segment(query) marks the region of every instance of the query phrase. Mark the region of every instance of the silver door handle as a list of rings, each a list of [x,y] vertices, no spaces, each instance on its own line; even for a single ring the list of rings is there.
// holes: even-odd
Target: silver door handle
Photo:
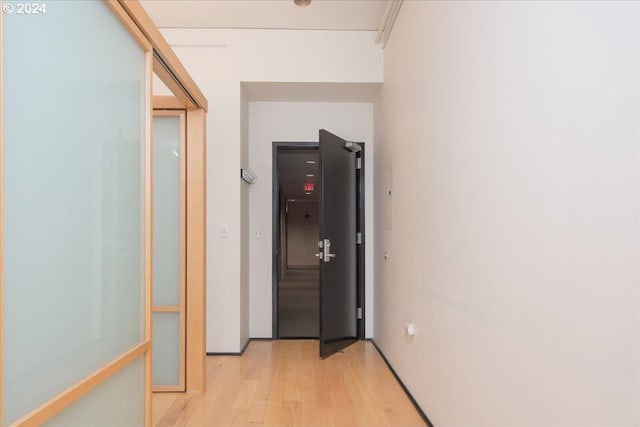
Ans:
[[[330,239],[324,239],[324,250],[325,248],[324,257],[324,261],[326,262],[330,262],[331,258],[333,258],[337,255],[330,253],[331,242]]]

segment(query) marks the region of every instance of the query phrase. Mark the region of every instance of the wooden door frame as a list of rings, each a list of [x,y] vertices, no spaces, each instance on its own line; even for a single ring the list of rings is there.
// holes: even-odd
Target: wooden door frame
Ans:
[[[206,339],[206,225],[206,137],[205,126],[206,112],[202,109],[187,110],[178,97],[168,96],[153,96],[154,113],[164,111],[169,115],[185,112],[186,132],[184,164],[184,211],[185,221],[183,229],[185,233],[184,264],[185,296],[184,300],[185,314],[185,392],[203,392],[205,387]]]
[[[153,71],[168,88],[177,99],[182,107],[191,110],[201,109],[208,112],[208,101],[160,32],[138,0],[105,0],[118,3],[127,13],[151,44],[153,48],[154,59],[153,66]]]
[[[208,101],[177,56],[138,0],[108,0],[118,2],[153,46],[153,71],[174,96],[153,96],[153,107],[160,109],[182,109],[186,110],[186,242],[186,385],[186,392],[201,392],[205,390],[206,336],[206,114],[208,110]]]
[[[186,165],[186,331],[186,392],[201,392],[205,390],[206,364],[206,113],[203,108],[186,111],[187,130]]]

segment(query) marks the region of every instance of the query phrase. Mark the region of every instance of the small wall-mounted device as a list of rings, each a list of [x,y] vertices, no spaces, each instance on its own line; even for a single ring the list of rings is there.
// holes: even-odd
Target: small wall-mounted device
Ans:
[[[410,336],[414,336],[416,332],[416,329],[415,324],[412,323],[408,321],[405,321],[405,330],[407,335]]]
[[[249,169],[245,169],[241,168],[241,177],[246,183],[251,184],[257,179],[257,175],[256,174],[253,170]]]

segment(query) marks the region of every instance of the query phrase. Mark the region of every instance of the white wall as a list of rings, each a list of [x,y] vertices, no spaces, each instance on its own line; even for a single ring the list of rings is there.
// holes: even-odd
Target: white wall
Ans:
[[[241,280],[242,263],[246,263],[246,252],[243,258],[241,231],[241,182],[238,174],[241,164],[241,82],[382,82],[383,51],[373,43],[375,32],[256,30],[163,29],[162,32],[209,101],[209,112],[207,120],[207,352],[238,352],[244,344],[247,336],[247,316],[246,312],[248,293],[242,291]],[[230,238],[220,238],[219,231],[221,225],[229,226]]]
[[[404,2],[385,52],[385,82],[376,115],[376,212],[385,212],[385,164],[392,162],[393,228],[388,230],[383,215],[376,216],[377,259],[375,340],[420,405],[436,426],[631,426],[640,424],[639,277],[639,4],[606,2],[432,2]],[[405,319],[415,323],[418,331],[413,339],[402,333]]]
[[[241,205],[240,209],[241,221],[240,232],[241,243],[240,266],[240,311],[240,344],[243,348],[249,339],[249,321],[250,317],[249,306],[249,270],[250,266],[249,249],[250,240],[249,225],[249,184],[242,182],[240,187],[241,189]],[[241,143],[240,168],[249,168],[248,115],[248,108],[247,95],[241,87],[241,126],[240,145]]]
[[[250,301],[251,325],[250,329],[251,337],[272,337],[272,254],[271,250],[272,234],[272,141],[294,141],[292,142],[318,141],[318,129],[324,128],[350,141],[365,142],[365,231],[367,237],[365,283],[365,323],[367,336],[372,336],[373,330],[373,190],[373,103],[327,103],[315,102],[311,103],[289,102],[250,102],[249,107],[249,133],[250,163],[259,178],[250,188],[250,216],[251,230],[259,229],[264,231],[264,239],[252,239],[250,251],[251,267],[250,274],[251,292]]]

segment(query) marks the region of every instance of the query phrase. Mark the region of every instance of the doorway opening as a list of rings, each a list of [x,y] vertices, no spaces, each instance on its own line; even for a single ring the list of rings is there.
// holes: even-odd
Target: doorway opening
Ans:
[[[321,249],[319,249],[321,200],[320,193],[320,151],[318,142],[273,142],[273,194],[272,198],[273,220],[273,312],[273,326],[272,335],[274,339],[317,338],[321,335],[321,296],[320,283]],[[357,318],[357,336],[360,340],[365,338],[364,299],[364,172],[364,144],[358,144],[363,149],[358,152],[358,169],[356,173],[356,220],[358,232],[356,255],[356,269],[357,305],[354,309],[354,314]]]
[[[277,311],[278,321],[277,338],[319,338],[319,261],[316,255],[319,230],[318,216],[319,206],[317,191],[318,167],[318,147],[284,147],[277,152],[278,199],[278,212],[279,236],[277,249],[279,270],[277,285]]]

